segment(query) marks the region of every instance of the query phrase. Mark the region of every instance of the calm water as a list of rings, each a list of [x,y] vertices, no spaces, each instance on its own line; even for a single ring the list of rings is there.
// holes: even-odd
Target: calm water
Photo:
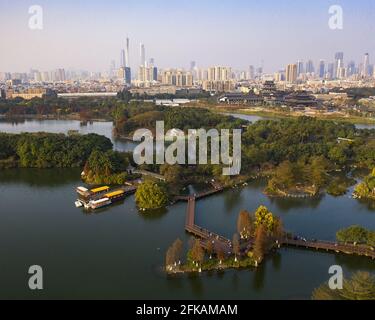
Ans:
[[[29,120],[22,120],[12,121],[0,119],[0,132],[16,133],[27,132],[40,132],[63,133],[67,134],[69,130],[78,130],[81,134],[96,133],[108,137],[113,142],[115,150],[124,151],[132,151],[136,144],[131,141],[116,139],[112,136],[113,122],[89,122],[85,125],[82,125],[80,121],[76,120],[37,120],[33,119]]]
[[[130,299],[134,298],[163,299],[193,298],[200,299],[297,299],[309,299],[314,288],[328,279],[328,270],[331,265],[341,264],[347,274],[359,270],[375,272],[375,263],[367,258],[293,249],[283,249],[267,258],[265,263],[258,270],[229,271],[191,276],[168,277],[160,271],[167,247],[179,236],[186,244],[189,237],[184,231],[186,204],[180,203],[160,212],[151,214],[141,214],[136,211],[133,196],[123,202],[90,215],[74,207],[75,196],[74,188],[81,184],[79,177],[80,170],[50,170],[18,169],[0,171],[0,272],[0,298],[113,298]],[[282,199],[270,199],[263,195],[264,181],[255,181],[248,186],[231,190],[197,202],[197,223],[230,238],[235,231],[237,215],[241,209],[254,210],[260,205],[266,205],[276,214],[282,217],[287,230],[309,237],[333,240],[337,229],[358,223],[375,230],[375,213],[369,203],[357,201],[346,196],[338,198],[327,196],[317,199],[300,200]],[[27,286],[29,265],[42,265],[44,272],[44,290],[36,293],[29,290]],[[103,123],[94,123],[90,130],[110,135]],[[33,127],[37,131],[57,130],[56,126],[46,128],[44,123],[43,130]],[[26,126],[21,131],[28,131]],[[72,125],[70,121],[65,125]]]

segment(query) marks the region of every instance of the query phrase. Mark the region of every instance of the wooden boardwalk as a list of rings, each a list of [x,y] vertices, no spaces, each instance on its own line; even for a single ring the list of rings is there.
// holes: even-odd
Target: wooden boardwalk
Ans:
[[[186,231],[201,239],[201,243],[203,247],[207,248],[210,242],[212,243],[212,247],[216,249],[216,251],[218,246],[220,246],[224,254],[229,255],[232,253],[232,244],[230,240],[222,236],[201,227],[195,224],[195,218],[196,200],[215,194],[223,190],[223,187],[213,183],[210,184],[215,188],[211,190],[196,194],[187,196],[179,196],[174,199],[181,201],[187,201],[186,217],[185,228]]]
[[[320,241],[309,241],[290,239],[284,239],[281,245],[299,247],[309,249],[318,250],[322,250],[330,252],[341,253],[350,255],[354,255],[365,256],[375,259],[375,250],[372,250],[370,247],[366,246],[350,244],[343,244],[331,242],[324,241],[318,240]]]
[[[213,189],[197,194],[186,196],[179,196],[175,198],[178,201],[187,201],[185,229],[188,232],[201,239],[202,246],[206,248],[208,247],[208,243],[211,242],[214,248],[220,246],[225,255],[233,254],[232,243],[229,239],[196,225],[195,219],[196,207],[196,201],[203,198],[217,193],[223,190],[222,186],[216,183],[211,183]],[[340,253],[350,255],[356,255],[369,257],[375,260],[375,250],[372,248],[367,246],[329,242],[320,240],[314,241],[305,240],[301,238],[297,239],[292,239],[286,238],[280,241],[280,246],[287,246],[298,247],[313,250],[321,250],[329,252]],[[241,245],[241,250],[244,254],[254,246],[253,239]]]

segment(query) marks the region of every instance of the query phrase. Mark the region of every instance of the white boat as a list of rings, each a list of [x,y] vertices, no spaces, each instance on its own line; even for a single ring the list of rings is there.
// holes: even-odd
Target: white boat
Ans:
[[[75,200],[75,204],[76,208],[82,207],[83,205],[81,201],[77,200],[76,202]]]
[[[94,210],[111,204],[113,202],[108,198],[104,198],[94,201],[90,201],[88,204],[89,209],[93,209]]]

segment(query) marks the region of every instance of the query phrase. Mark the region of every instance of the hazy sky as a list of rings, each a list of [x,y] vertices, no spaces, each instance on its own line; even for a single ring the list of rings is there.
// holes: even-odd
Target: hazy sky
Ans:
[[[369,0],[185,0],[66,0],[62,1],[52,0],[0,0],[0,71],[27,71],[32,67],[42,71],[63,67],[67,69],[85,69],[95,71],[108,70],[112,58],[119,64],[120,51],[128,34],[131,42],[130,55],[131,64],[133,68],[139,65],[139,43],[143,42],[146,47],[146,58],[154,58],[158,67],[188,67],[191,60],[195,60],[199,66],[205,67],[211,65],[229,65],[237,69],[247,68],[250,64],[259,66],[263,59],[266,72],[272,72],[298,60],[311,58],[316,62],[320,59],[333,60],[334,51],[345,51],[345,62],[351,59],[362,61],[364,52],[369,52],[371,61],[375,61],[375,0]],[[344,12],[344,30],[331,30],[328,26],[329,15],[328,10],[332,4],[342,5]],[[44,30],[30,30],[28,24],[30,16],[28,10],[30,5],[42,5],[44,12]]]

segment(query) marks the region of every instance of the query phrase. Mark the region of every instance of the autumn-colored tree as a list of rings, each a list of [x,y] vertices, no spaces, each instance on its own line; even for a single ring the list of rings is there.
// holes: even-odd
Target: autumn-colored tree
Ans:
[[[268,238],[266,226],[262,224],[260,224],[257,229],[256,232],[255,240],[253,250],[253,255],[255,259],[259,262],[262,260],[267,251],[268,243]]]
[[[174,247],[172,246],[170,247],[169,247],[166,253],[166,262],[165,260],[166,267],[169,267],[173,265],[175,261],[175,254]]]
[[[225,253],[222,247],[218,244],[219,245],[215,246],[215,252],[218,260],[223,261],[225,258]]]
[[[281,219],[279,218],[275,218],[275,220],[273,230],[273,237],[280,242],[283,238],[285,234],[283,223]]]
[[[211,260],[211,257],[213,253],[214,249],[213,244],[211,240],[208,240],[206,244],[206,250]]]
[[[182,241],[178,238],[179,239],[176,239],[172,246],[172,247],[174,251],[174,257],[175,259],[174,264],[176,261],[176,263],[180,261],[182,253],[183,245]]]
[[[313,300],[375,300],[375,277],[369,273],[365,272],[357,272],[349,279],[344,279],[343,290],[331,290],[327,283],[314,290],[312,297]]]
[[[202,263],[204,260],[204,255],[205,255],[204,251],[202,247],[199,239],[196,239],[194,243],[193,247],[191,250],[191,256],[194,262]]]
[[[274,228],[276,219],[270,211],[265,206],[261,206],[256,210],[255,215],[255,225],[257,229],[260,225],[265,225],[267,232],[272,232]]]
[[[248,211],[244,210],[242,210],[239,215],[238,217],[237,224],[237,230],[240,235],[242,239],[246,239],[250,238],[251,235],[253,230],[253,225],[250,213]]]
[[[234,253],[236,257],[240,255],[240,243],[238,234],[237,233],[233,235],[232,244],[233,249],[233,253]]]

